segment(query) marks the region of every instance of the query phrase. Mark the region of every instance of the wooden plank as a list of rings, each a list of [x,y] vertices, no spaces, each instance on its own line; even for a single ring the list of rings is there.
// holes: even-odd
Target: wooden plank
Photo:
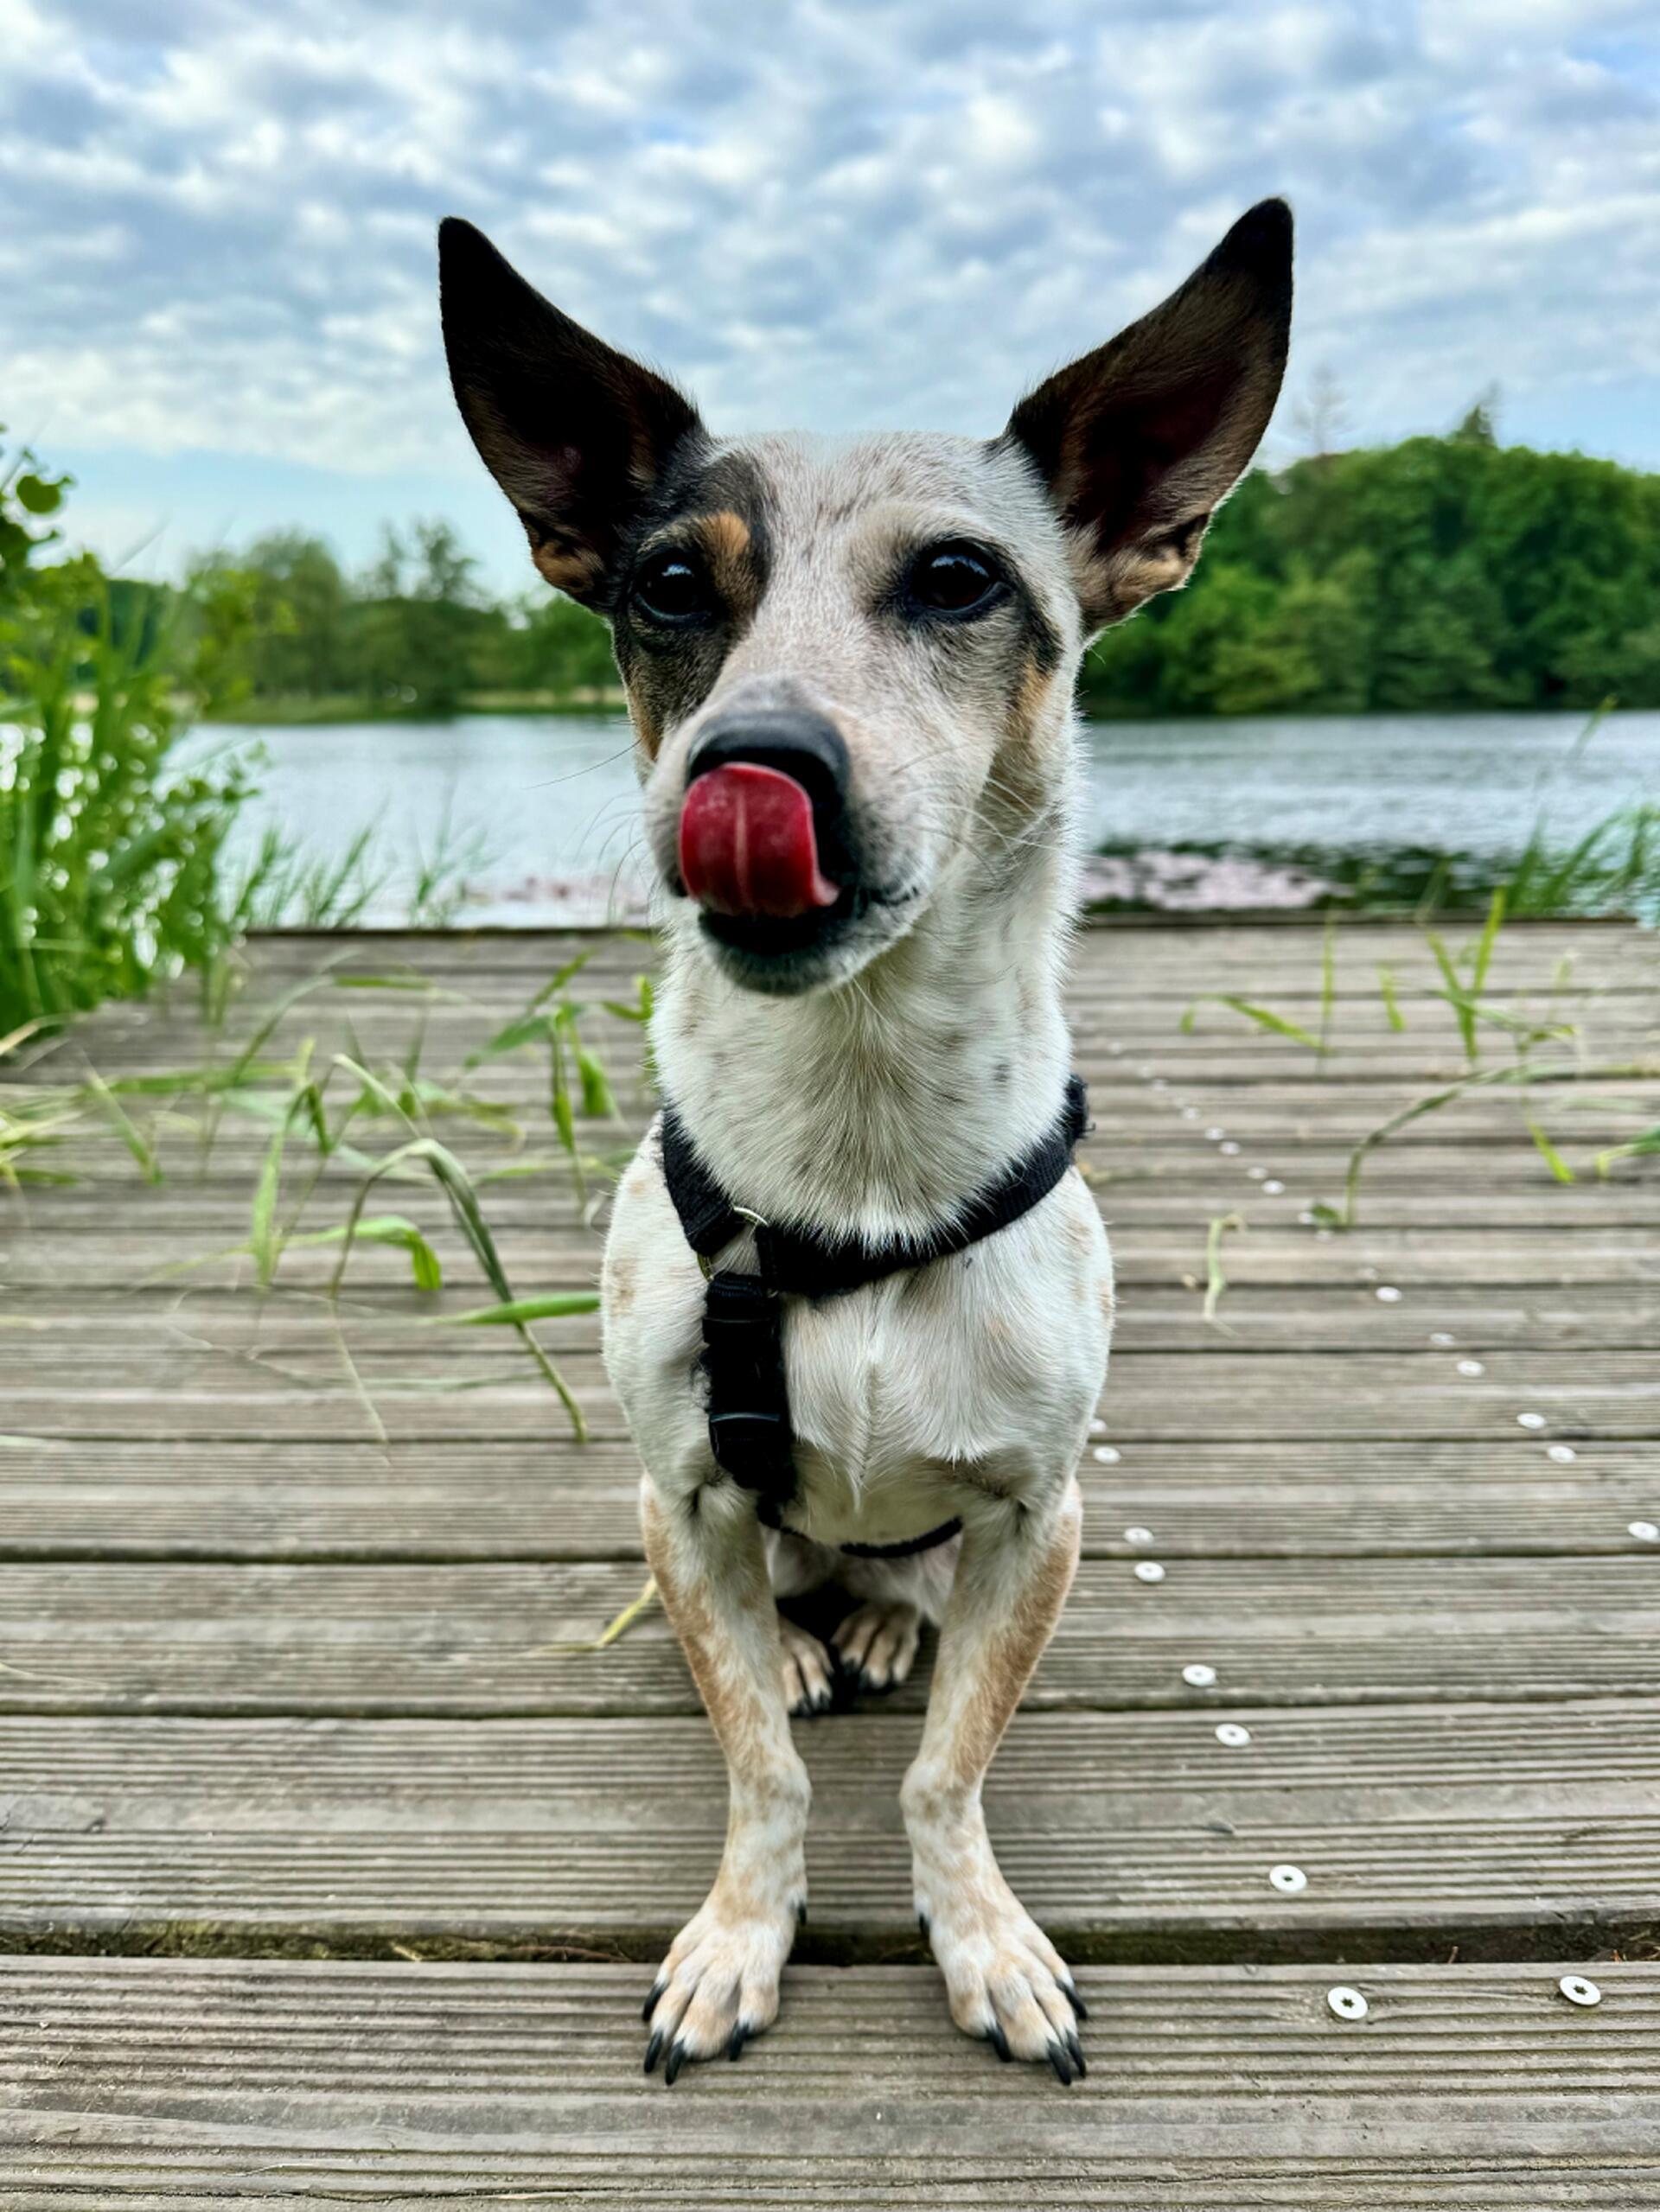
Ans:
[[[1649,1352],[1491,1352],[1477,1376],[1462,1375],[1447,1350],[1323,1356],[1226,1348],[1187,1353],[1125,1352],[1114,1357],[1101,1406],[1115,1445],[1187,1437],[1298,1444],[1343,1440],[1504,1440],[1540,1450],[1561,1440],[1660,1437],[1660,1366]],[[336,1349],[270,1362],[211,1351],[103,1359],[89,1378],[85,1363],[33,1338],[6,1385],[7,1422],[25,1437],[263,1439],[274,1434],[319,1441],[353,1436],[399,1444],[449,1438],[459,1443],[541,1437],[554,1447],[570,1433],[563,1409],[527,1357],[510,1346],[475,1353],[464,1366],[437,1344],[360,1363],[355,1381],[346,1377]],[[560,1363],[597,1440],[622,1440],[627,1429],[596,1353],[573,1352]],[[488,1386],[448,1390],[444,1386],[488,1377]]]
[[[203,1714],[617,1715],[695,1712],[698,1703],[667,1622],[653,1613],[603,1653],[592,1642],[642,1587],[639,1565],[627,1563],[305,1566],[94,1563],[0,1565],[0,1711]],[[1216,1667],[1229,1702],[1308,1705],[1650,1694],[1660,1689],[1660,1558],[1650,1545],[1643,1556],[1555,1559],[1172,1560],[1162,1583],[1140,1581],[1127,1559],[1083,1561],[1066,1614],[1027,1695],[1032,1707],[1117,1709],[1182,1705],[1181,1666],[1199,1658]],[[926,1696],[926,1664],[898,1698],[910,1709]]]
[[[1654,2039],[1660,2028],[1660,1973],[1647,1965],[1598,1967],[1604,2001],[1589,2011],[1563,2002],[1552,1967],[1370,1967],[1359,1974],[1371,2010],[1363,2023],[1339,2022],[1325,2005],[1330,1969],[1116,1968],[1086,1972],[1092,2070],[1067,2094],[1026,2068],[1005,2067],[951,2029],[931,1970],[790,1968],[781,2024],[734,2065],[694,2069],[671,2093],[639,2075],[638,1968],[18,1960],[0,1967],[15,2029],[0,2056],[12,2108],[0,2140],[10,2205],[66,2208],[362,2200],[386,2206],[546,2201],[575,2207],[795,2208],[1108,2207],[1237,2212],[1242,2205],[1378,2212],[1523,2212],[1654,2204],[1660,2183]]]
[[[1320,1285],[1382,1282],[1411,1291],[1435,1286],[1496,1284],[1529,1290],[1584,1284],[1650,1284],[1660,1280],[1660,1240],[1650,1227],[1638,1226],[1383,1226],[1370,1221],[1355,1235],[1321,1234],[1250,1215],[1248,1233],[1229,1233],[1224,1240],[1224,1264],[1229,1284]],[[11,1231],[0,1246],[0,1292],[16,1295],[26,1311],[39,1293],[73,1295],[96,1304],[151,1281],[175,1253],[132,1225],[107,1231],[29,1235]],[[1208,1225],[1197,1208],[1186,1222],[1146,1224],[1116,1220],[1111,1232],[1114,1262],[1121,1292],[1151,1281],[1203,1287]],[[598,1246],[592,1236],[507,1228],[496,1239],[509,1276],[521,1290],[591,1286],[597,1278]],[[407,1288],[411,1271],[403,1253],[372,1246],[354,1251],[347,1279],[348,1291]],[[303,1249],[283,1254],[278,1287],[316,1295],[329,1289],[338,1262],[335,1252]],[[172,1287],[253,1286],[252,1262],[245,1258],[211,1261],[169,1279]],[[444,1261],[446,1280],[485,1297],[482,1279],[455,1235],[431,1215],[428,1223]],[[203,1238],[203,1253],[220,1248]]]
[[[700,1900],[718,1864],[725,1821],[725,1767],[706,1721],[686,1718],[476,1722],[10,1718],[0,1722],[0,1945],[255,1953],[313,1943],[350,1954],[444,1955],[463,1942],[506,1953],[609,1954],[651,1960]],[[1514,1957],[1615,1947],[1643,1955],[1660,1930],[1653,1871],[1660,1845],[1660,1701],[1309,1711],[1237,1708],[1248,1745],[1219,1743],[1216,1700],[1190,1692],[1185,1710],[1138,1714],[1018,1715],[994,1765],[986,1802],[1001,1864],[1018,1892],[1073,1960],[1359,1957]],[[897,1787],[919,1740],[916,1718],[882,1710],[797,1727],[814,1783],[808,1860],[813,1905],[798,1956],[891,1960],[916,1947]],[[1299,1865],[1309,1887],[1289,1898],[1269,1887],[1269,1867]]]
[[[1360,1177],[1359,1220],[1364,1229],[1395,1223],[1594,1225],[1650,1221],[1660,1208],[1660,1179],[1641,1164],[1599,1181],[1578,1144],[1557,1131],[1587,1173],[1569,1187],[1556,1182],[1530,1143],[1452,1148],[1444,1153],[1376,1151]],[[1320,1202],[1342,1203],[1351,1148],[1276,1144],[1256,1156],[1224,1157],[1204,1144],[1101,1150],[1098,1142],[1086,1156],[1093,1186],[1110,1226],[1123,1221],[1206,1223],[1216,1211],[1247,1207],[1266,1221],[1295,1224],[1300,1210]],[[120,1208],[125,1225],[152,1238],[156,1265],[166,1265],[168,1243],[208,1237],[210,1251],[246,1241],[258,1170],[251,1158],[233,1173],[139,1188],[126,1162],[117,1176],[29,1195],[27,1224],[39,1235],[100,1233],[108,1229],[112,1204]],[[575,1229],[584,1218],[564,1171],[545,1163],[536,1176],[484,1185],[481,1198],[494,1228]],[[335,1170],[320,1177],[297,1225],[325,1227],[343,1220],[363,1178],[361,1170]],[[425,1176],[391,1184],[398,1209],[438,1227],[448,1220],[441,1197]],[[1283,1192],[1265,1193],[1251,1169],[1284,1182]],[[302,1186],[311,1179],[303,1160],[292,1176]]]
[[[547,1442],[394,1444],[298,1440],[189,1442],[60,1439],[0,1450],[0,1559],[289,1562],[622,1559],[639,1557],[639,1461],[628,1443],[596,1443],[579,1451]],[[1085,1499],[1084,1550],[1090,1558],[1137,1557],[1126,1528],[1152,1528],[1161,1558],[1640,1553],[1631,1522],[1660,1520],[1660,1467],[1653,1444],[1580,1440],[1572,1463],[1553,1463],[1542,1448],[1479,1444],[1313,1443],[1297,1447],[1230,1442],[1140,1443],[1104,1466],[1087,1453],[1079,1469]]]
[[[1592,1151],[1637,1129],[1642,1117],[1573,1135],[1559,1124],[1555,1138],[1586,1171],[1584,1187],[1566,1189],[1553,1178],[1518,1115],[1505,1134],[1489,1130],[1480,1143],[1378,1148],[1366,1162],[1362,1195],[1400,1201],[1419,1192],[1441,1196],[1472,1189],[1492,1199],[1537,1196],[1552,1200],[1547,1219],[1574,1218],[1573,1196],[1591,1202],[1594,1219],[1620,1220],[1623,1202],[1652,1191],[1652,1172],[1638,1162],[1599,1180],[1592,1163]],[[1266,1195],[1253,1187],[1252,1168],[1300,1186],[1299,1206],[1314,1192],[1340,1199],[1353,1148],[1347,1141],[1311,1140],[1287,1134],[1226,1156],[1197,1129],[1183,1124],[1121,1137],[1099,1131],[1081,1154],[1109,1216],[1121,1199],[1151,1183],[1172,1186],[1194,1211],[1226,1194],[1261,1205]],[[174,1173],[159,1185],[141,1189],[129,1154],[105,1150],[98,1166],[110,1170],[76,1184],[29,1193],[27,1216],[38,1229],[72,1228],[106,1218],[113,1195],[135,1208],[138,1223],[158,1235],[201,1225],[221,1227],[227,1239],[244,1235],[264,1148],[242,1144],[233,1156],[214,1153],[204,1175],[193,1152],[176,1144]],[[486,1202],[494,1222],[574,1225],[583,1217],[564,1167],[544,1147],[539,1176],[485,1185]],[[314,1208],[335,1208],[361,1183],[361,1167],[329,1163],[317,1179]],[[476,1171],[515,1162],[514,1148],[486,1134],[466,1146]],[[290,1165],[290,1185],[309,1183],[315,1162],[301,1145]],[[432,1187],[425,1175],[402,1178],[395,1188],[426,1197]],[[622,1141],[613,1131],[589,1140],[608,1145]],[[1290,1205],[1278,1211],[1294,1220]]]
[[[1097,1126],[1085,1155],[1102,1172],[1127,1159],[1168,1156],[1172,1173],[1216,1143],[1207,1132],[1216,1125],[1265,1164],[1281,1148],[1325,1147],[1335,1159],[1428,1087],[1395,1079],[1332,1083],[1314,1076],[1229,1083],[1198,1081],[1155,1093],[1148,1084],[1111,1081],[1091,1075],[1091,1108]],[[1499,1089],[1468,1092],[1455,1106],[1403,1125],[1374,1162],[1435,1156],[1443,1173],[1491,1146],[1499,1153],[1497,1163],[1473,1163],[1484,1174],[1529,1170],[1536,1157],[1518,1100]],[[1660,1115],[1660,1081],[1627,1078],[1612,1093],[1565,1087],[1541,1095],[1554,1133],[1574,1155],[1615,1142]],[[228,1116],[219,1123],[207,1161],[208,1176],[231,1185],[256,1174],[269,1144],[269,1130]],[[91,1121],[76,1131],[73,1163],[111,1182],[137,1185],[132,1160],[118,1130]],[[534,1130],[546,1127],[546,1072],[514,1069],[488,1091]],[[172,1180],[192,1183],[203,1173],[200,1138],[163,1126],[156,1132],[158,1154]],[[468,1151],[506,1162],[514,1155],[481,1124],[468,1137]],[[643,1127],[654,1102],[624,1087],[621,1103],[628,1130]],[[1595,1100],[1616,1095],[1625,1104],[1619,1111]],[[1644,1172],[1633,1166],[1618,1170],[1623,1177]]]
[[[1618,1283],[1469,1284],[1433,1278],[1409,1297],[1379,1301],[1376,1283],[1355,1279],[1326,1287],[1230,1283],[1212,1321],[1191,1290],[1155,1279],[1140,1280],[1120,1307],[1114,1334],[1114,1351],[1291,1349],[1320,1352],[1544,1350],[1580,1346],[1607,1351],[1650,1349],[1660,1337],[1660,1279]],[[445,1363],[465,1361],[490,1345],[488,1333],[463,1330],[435,1338],[414,1332],[439,1314],[457,1317],[477,1306],[477,1292],[455,1282],[432,1294],[348,1284],[334,1307],[282,1291],[265,1298],[173,1283],[144,1291],[94,1300],[75,1296],[0,1298],[0,1360],[22,1361],[46,1347],[75,1347],[83,1357],[136,1349],[219,1348],[286,1356],[330,1338],[337,1323],[356,1355],[400,1353],[415,1342],[441,1347]],[[597,1343],[598,1317],[586,1313],[537,1323],[538,1337],[553,1351],[567,1352]]]

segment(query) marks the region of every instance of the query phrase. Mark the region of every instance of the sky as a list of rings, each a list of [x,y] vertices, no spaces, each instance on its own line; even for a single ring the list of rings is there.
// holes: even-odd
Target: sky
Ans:
[[[1341,443],[1446,428],[1496,385],[1501,436],[1660,468],[1660,22],[1651,0],[1370,0],[1367,5],[1243,0],[0,0],[0,419],[75,476],[73,532],[131,572],[173,573],[190,554],[290,524],[320,532],[354,564],[369,558],[384,518],[449,514],[501,589],[531,582],[516,523],[474,458],[447,392],[436,313],[433,226],[447,211],[469,215],[561,307],[688,385],[714,429],[923,427],[989,434],[1025,388],[1161,297],[1253,200],[1283,191],[1299,218],[1298,297],[1291,371],[1264,457],[1282,462],[1309,446],[1309,398],[1322,379],[1342,394]]]

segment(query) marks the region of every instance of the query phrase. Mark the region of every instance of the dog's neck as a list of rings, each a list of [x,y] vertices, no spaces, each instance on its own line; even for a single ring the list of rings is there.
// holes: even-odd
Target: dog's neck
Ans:
[[[766,1219],[873,1242],[924,1232],[956,1211],[1046,1133],[1061,1110],[1070,1054],[1060,992],[1075,875],[1070,851],[1048,850],[993,882],[967,862],[944,881],[911,931],[846,985],[793,998],[747,992],[717,971],[689,910],[676,917],[653,1035],[658,1068],[699,1155],[731,1200]]]

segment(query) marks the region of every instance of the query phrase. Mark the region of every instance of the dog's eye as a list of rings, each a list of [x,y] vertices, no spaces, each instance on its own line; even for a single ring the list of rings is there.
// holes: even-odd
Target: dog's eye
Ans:
[[[703,617],[715,609],[715,593],[706,573],[693,556],[683,551],[666,551],[649,558],[636,574],[633,585],[634,600],[647,615],[662,622],[680,622]]]
[[[1005,579],[983,551],[966,542],[950,542],[929,548],[915,560],[906,579],[905,595],[914,607],[933,612],[965,615],[986,609],[1003,593]]]

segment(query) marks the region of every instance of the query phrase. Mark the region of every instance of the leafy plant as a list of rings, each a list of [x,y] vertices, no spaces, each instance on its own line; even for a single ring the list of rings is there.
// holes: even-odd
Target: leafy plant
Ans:
[[[598,1163],[579,1145],[577,1120],[616,1117],[616,1103],[603,1064],[583,1041],[578,1023],[587,1009],[567,996],[567,988],[591,956],[585,952],[565,963],[533,998],[524,1014],[506,1025],[466,1060],[469,1069],[527,1047],[544,1049],[549,1060],[549,1111],[560,1143],[576,1175],[579,1196],[585,1201],[589,1168]],[[606,1001],[609,1010],[631,1019],[646,1017],[625,1004]],[[642,978],[642,1004],[649,1014],[648,991]]]
[[[106,997],[138,996],[186,966],[209,967],[233,943],[239,921],[225,885],[225,847],[235,815],[252,789],[245,768],[234,761],[188,770],[179,763],[178,743],[190,713],[204,701],[212,670],[182,622],[182,601],[112,583],[89,554],[40,567],[31,558],[53,535],[31,530],[26,519],[52,514],[61,506],[66,480],[43,478],[20,456],[0,483],[0,1030],[93,1005]]]

